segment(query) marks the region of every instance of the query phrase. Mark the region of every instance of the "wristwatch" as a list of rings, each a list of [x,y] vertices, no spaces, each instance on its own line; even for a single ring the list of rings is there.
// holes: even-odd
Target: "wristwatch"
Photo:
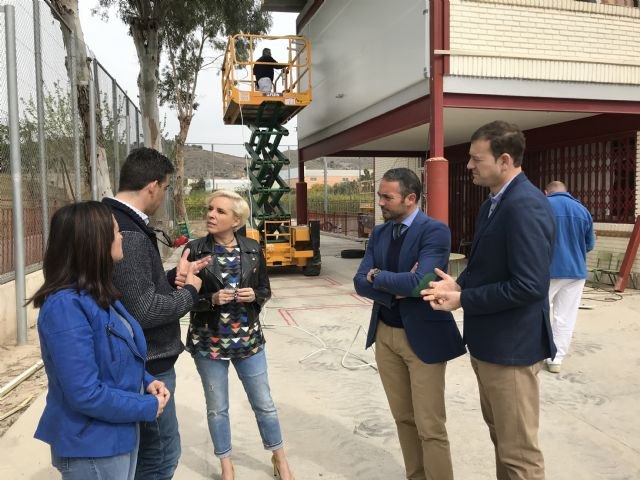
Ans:
[[[371,274],[371,283],[373,283],[374,282],[376,277],[381,271],[381,269],[375,268],[374,268]]]

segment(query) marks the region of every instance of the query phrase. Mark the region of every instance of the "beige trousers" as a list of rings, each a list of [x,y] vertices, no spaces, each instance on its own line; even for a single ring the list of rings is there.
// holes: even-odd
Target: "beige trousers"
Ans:
[[[495,448],[496,468],[496,479],[501,480],[544,480],[544,459],[538,444],[539,414],[539,385],[537,376],[543,362],[527,366],[516,366],[500,365],[481,361],[471,357],[471,364],[475,372],[479,388],[481,407],[484,419],[489,428],[490,436]]]
[[[426,364],[416,356],[408,342],[404,329],[389,327],[380,321],[377,328],[375,348],[375,354],[380,376],[397,429],[406,470],[406,478],[410,480],[453,480],[453,474],[449,443],[446,428],[446,415],[444,395],[446,363]]]

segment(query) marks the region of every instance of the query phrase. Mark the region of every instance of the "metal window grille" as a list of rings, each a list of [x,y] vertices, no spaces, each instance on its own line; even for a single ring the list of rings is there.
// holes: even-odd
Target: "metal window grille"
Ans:
[[[523,168],[528,178],[542,190],[550,181],[559,180],[566,184],[569,192],[583,203],[592,214],[594,221],[605,223],[634,223],[635,217],[636,183],[636,132],[627,132],[605,137],[564,143],[560,145],[539,147],[530,145],[524,159]],[[487,198],[490,190],[473,185],[469,173],[466,168],[468,145],[446,153],[449,160],[449,213],[453,250],[473,239],[477,214],[480,206]]]

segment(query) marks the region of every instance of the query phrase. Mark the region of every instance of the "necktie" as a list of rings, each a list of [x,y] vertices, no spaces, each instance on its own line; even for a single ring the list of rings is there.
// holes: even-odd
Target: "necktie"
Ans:
[[[492,202],[490,206],[490,211],[489,209],[488,217],[491,217],[492,214],[495,209],[495,208],[497,204]]]
[[[399,238],[402,232],[402,229],[404,225],[401,223],[395,223],[393,227],[393,239],[396,240]]]

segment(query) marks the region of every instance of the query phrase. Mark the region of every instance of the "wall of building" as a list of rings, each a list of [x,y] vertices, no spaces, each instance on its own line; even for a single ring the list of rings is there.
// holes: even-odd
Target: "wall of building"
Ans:
[[[383,0],[349,1],[339,0],[326,0],[300,32],[311,40],[312,84],[314,101],[298,115],[298,137],[302,140],[349,118],[397,94],[406,96],[394,108],[426,94],[424,70],[428,65],[426,51],[427,40],[426,29],[425,0],[405,0],[398,2]],[[363,118],[355,120],[354,125],[392,108],[385,104],[383,111],[366,113]],[[410,93],[408,88],[417,84],[421,87]]]
[[[327,169],[327,183],[330,187],[345,181],[357,181],[359,177],[359,170],[343,170]],[[324,185],[324,170],[316,169],[305,169],[305,181],[309,189],[315,185]],[[296,184],[298,181],[298,171],[296,167],[295,169],[291,169],[291,178],[289,178],[288,171],[283,170],[280,175],[283,179],[290,187],[295,188]]]
[[[640,9],[567,0],[450,0],[450,75],[463,76],[568,81],[634,85],[640,84],[640,27]]]
[[[596,245],[593,251],[589,253],[587,261],[589,270],[596,268],[598,261],[598,254],[602,252],[610,252],[616,255],[624,256],[629,242],[634,225],[629,224],[594,223],[594,228],[596,235]],[[636,219],[640,214],[640,132],[636,132],[636,138],[637,140],[636,147]],[[636,285],[640,287],[640,252],[638,252],[631,270],[636,279]],[[608,280],[605,275],[604,280]]]
[[[15,286],[15,281],[0,284],[0,345],[16,344],[17,335],[16,307]],[[42,270],[39,270],[26,276],[26,295],[28,299],[42,285],[43,279]],[[27,307],[27,320],[29,328],[35,326],[39,309],[38,311],[31,306]]]

